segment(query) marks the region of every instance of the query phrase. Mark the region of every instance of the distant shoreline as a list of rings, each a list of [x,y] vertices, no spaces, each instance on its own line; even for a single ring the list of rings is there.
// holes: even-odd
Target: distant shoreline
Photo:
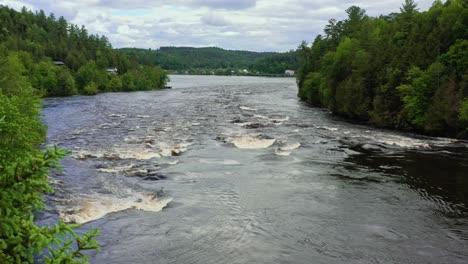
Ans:
[[[283,74],[253,74],[235,75],[225,75],[207,74],[194,74],[176,73],[168,73],[168,75],[177,75],[196,76],[215,76],[234,77],[278,77],[295,78],[296,76],[287,75]]]

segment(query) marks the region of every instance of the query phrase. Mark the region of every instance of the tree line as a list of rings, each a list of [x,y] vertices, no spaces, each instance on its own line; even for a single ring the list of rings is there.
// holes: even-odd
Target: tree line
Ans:
[[[365,121],[380,127],[396,128],[434,135],[468,137],[468,3],[462,0],[435,1],[428,11],[420,12],[413,0],[406,0],[397,13],[375,17],[369,17],[364,9],[354,6],[346,10],[348,17],[340,22],[332,18],[324,29],[324,33],[317,36],[311,46],[304,42],[299,47],[300,66],[297,74],[298,92],[299,97],[315,106],[326,107],[336,114]]]
[[[251,73],[268,74],[284,74],[285,70],[296,70],[298,66],[298,57],[295,51],[285,52],[287,53],[263,52],[244,51],[234,50],[227,50],[215,47],[205,47],[201,48],[187,47],[162,47],[156,50],[148,49],[126,48],[120,49],[123,53],[136,58],[139,63],[146,65],[159,65],[165,69],[180,72],[207,74],[213,73],[219,75],[231,75],[231,71],[236,71],[246,69]]]
[[[145,90],[163,88],[168,80],[165,72],[162,68],[155,66],[147,66],[139,64],[136,58],[132,58],[114,49],[106,37],[88,33],[87,29],[67,22],[63,17],[56,18],[53,13],[46,15],[42,10],[34,13],[24,7],[20,12],[0,5],[0,53],[5,61],[9,57],[15,57],[25,70],[24,74],[32,86],[44,96],[64,96],[78,94],[95,94],[99,92]],[[117,74],[109,73],[106,68],[117,68]],[[64,66],[58,66],[53,62],[63,62]]]

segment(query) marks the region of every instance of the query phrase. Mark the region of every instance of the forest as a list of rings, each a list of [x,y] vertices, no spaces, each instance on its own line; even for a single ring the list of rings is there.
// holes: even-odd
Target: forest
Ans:
[[[413,0],[406,0],[400,8],[400,12],[376,17],[368,17],[365,10],[356,6],[349,7],[346,11],[348,17],[340,22],[332,18],[325,27],[323,34],[316,37],[311,45],[304,42],[299,46],[300,67],[297,74],[298,96],[316,107],[326,107],[336,114],[386,128],[393,128],[427,134],[468,138],[468,10],[467,1],[461,0],[435,1],[428,11],[420,12]]]
[[[215,47],[194,48],[192,47],[162,47],[156,50],[147,49],[127,48],[119,49],[125,54],[131,57],[135,57],[139,63],[146,65],[158,65],[165,69],[179,72],[200,73],[204,72],[209,74],[214,73],[218,75],[227,75],[234,71],[246,69],[251,73],[266,74],[284,74],[285,70],[296,70],[298,66],[298,57],[295,51],[285,52],[287,53],[263,52],[242,51],[234,50],[227,50]]]
[[[146,90],[163,88],[168,80],[164,70],[157,66],[141,66],[137,61],[114,49],[106,37],[90,34],[84,26],[80,27],[69,23],[62,17],[56,18],[54,14],[46,15],[42,10],[35,13],[25,8],[18,12],[5,6],[0,6],[0,64],[0,75],[10,76],[6,73],[16,67],[22,68],[27,81],[41,96],[64,96],[78,94],[92,95],[100,92]],[[2,79],[4,90],[7,81]]]

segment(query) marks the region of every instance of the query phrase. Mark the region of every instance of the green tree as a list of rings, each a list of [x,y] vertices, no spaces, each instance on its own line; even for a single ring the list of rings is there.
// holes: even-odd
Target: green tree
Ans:
[[[45,137],[45,125],[40,121],[41,109],[41,101],[27,79],[25,67],[21,62],[17,53],[12,53],[0,58],[0,190],[0,254],[0,263],[33,263],[35,256],[45,253],[44,262],[49,263],[87,263],[87,257],[81,251],[89,249],[98,249],[98,245],[93,238],[98,235],[98,231],[93,230],[81,237],[77,236],[73,230],[73,226],[60,222],[54,225],[38,227],[34,222],[35,211],[44,208],[43,194],[52,191],[48,183],[48,174],[50,169],[59,169],[58,162],[68,151],[54,147],[43,151],[39,149],[39,144],[43,142]],[[73,241],[77,241],[77,248],[71,248]]]

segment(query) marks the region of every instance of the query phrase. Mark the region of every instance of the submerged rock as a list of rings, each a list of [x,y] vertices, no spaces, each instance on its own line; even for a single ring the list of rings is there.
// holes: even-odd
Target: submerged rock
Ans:
[[[239,125],[245,128],[250,129],[256,129],[266,127],[267,125],[261,123],[255,122],[248,122],[244,123],[240,123]]]

